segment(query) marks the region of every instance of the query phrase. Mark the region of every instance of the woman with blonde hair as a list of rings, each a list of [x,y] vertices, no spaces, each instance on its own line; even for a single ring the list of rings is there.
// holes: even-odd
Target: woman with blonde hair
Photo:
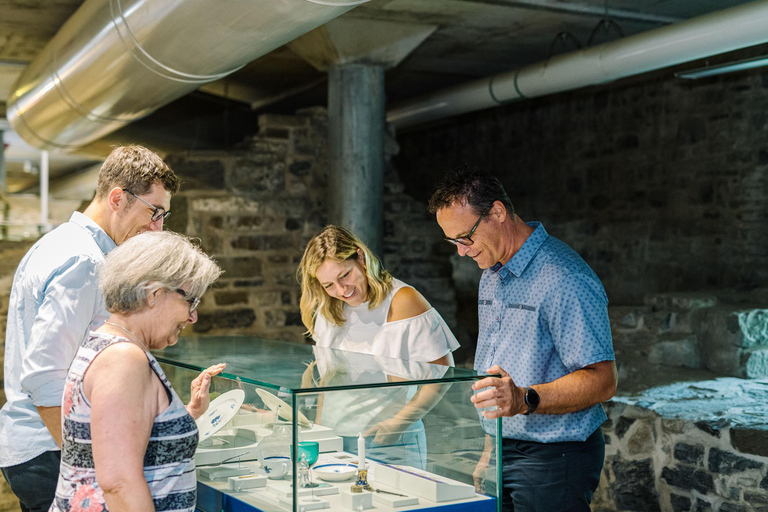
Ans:
[[[300,264],[299,273],[302,289],[300,305],[302,320],[318,346],[409,360],[453,366],[452,352],[460,347],[458,342],[440,315],[417,290],[392,276],[383,268],[379,260],[358,237],[342,227],[331,225],[326,227],[309,241]]]
[[[435,378],[454,364],[452,353],[460,345],[440,315],[417,290],[392,276],[383,268],[379,260],[358,237],[342,227],[330,225],[309,241],[301,261],[298,273],[302,285],[301,308],[302,321],[316,343],[317,368],[321,376],[345,376],[349,385],[378,383],[384,374],[387,381]],[[357,433],[364,433],[369,457],[384,462],[407,464],[424,468],[426,460],[426,438],[421,418],[435,406],[448,388],[439,385],[374,388],[365,393],[331,392],[319,409],[318,422],[333,429],[344,438],[346,451],[356,452]],[[422,365],[422,375],[401,369],[396,359],[445,365],[443,369]],[[358,353],[369,354],[384,358],[362,358]]]

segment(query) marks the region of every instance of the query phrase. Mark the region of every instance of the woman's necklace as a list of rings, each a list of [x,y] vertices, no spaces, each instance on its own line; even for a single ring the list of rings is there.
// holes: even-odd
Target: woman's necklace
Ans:
[[[104,323],[112,326],[117,327],[123,330],[127,333],[131,335],[133,339],[132,341],[134,341],[138,343],[146,352],[148,350],[147,349],[143,342],[140,339],[140,338],[130,331],[130,330],[123,326],[118,324],[107,321],[104,322]]]

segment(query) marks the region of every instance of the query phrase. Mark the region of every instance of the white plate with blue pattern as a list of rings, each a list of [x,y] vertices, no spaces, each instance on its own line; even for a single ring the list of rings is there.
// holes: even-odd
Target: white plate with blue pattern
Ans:
[[[196,422],[199,432],[199,441],[203,441],[216,433],[228,423],[240,409],[244,401],[245,396],[245,392],[239,389],[235,389],[227,392],[219,396],[211,402],[205,413],[196,420]]]

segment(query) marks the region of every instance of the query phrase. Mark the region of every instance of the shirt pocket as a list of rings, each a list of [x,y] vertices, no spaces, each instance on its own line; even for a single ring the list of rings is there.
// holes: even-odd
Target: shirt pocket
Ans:
[[[528,304],[513,302],[504,303],[504,324],[502,328],[515,338],[520,347],[531,347],[537,345],[540,332],[538,331],[539,315],[538,306]]]
[[[496,309],[494,306],[494,299],[478,299],[478,312],[479,330],[481,334],[488,331],[491,324],[495,318]]]

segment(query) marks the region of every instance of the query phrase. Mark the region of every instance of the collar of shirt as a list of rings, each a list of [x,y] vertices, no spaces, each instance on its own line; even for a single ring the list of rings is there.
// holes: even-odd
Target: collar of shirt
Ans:
[[[96,223],[89,217],[79,212],[73,212],[70,221],[88,231],[104,254],[106,254],[116,247],[116,244],[112,238]]]
[[[502,282],[508,281],[512,275],[519,278],[531,261],[549,235],[542,224],[536,220],[525,224],[534,228],[534,232],[529,236],[520,248],[506,264],[502,265],[498,263],[491,268],[498,276]]]

